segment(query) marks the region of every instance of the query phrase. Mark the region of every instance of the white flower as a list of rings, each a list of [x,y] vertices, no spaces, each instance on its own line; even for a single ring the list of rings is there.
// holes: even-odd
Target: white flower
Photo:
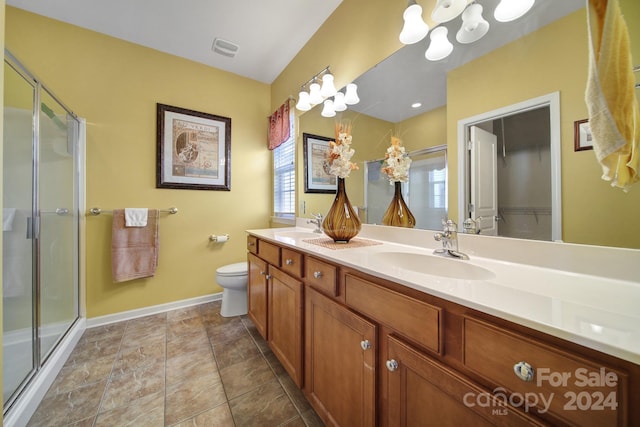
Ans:
[[[330,141],[330,148],[328,153],[329,173],[340,178],[345,178],[349,176],[351,170],[358,169],[358,165],[350,161],[355,151],[350,146],[352,139],[350,132],[351,127],[348,125],[342,125],[338,124],[336,127],[336,134],[337,136],[336,141]]]
[[[385,163],[386,166],[382,168],[382,171],[387,174],[390,183],[399,182],[407,182],[409,177],[409,171],[412,160],[411,159],[406,152],[399,139],[395,137],[391,137],[391,146],[387,149]]]

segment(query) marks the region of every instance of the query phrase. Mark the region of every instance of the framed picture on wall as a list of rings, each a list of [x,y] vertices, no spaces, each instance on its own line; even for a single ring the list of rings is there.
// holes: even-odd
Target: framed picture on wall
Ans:
[[[231,119],[215,115],[157,103],[157,153],[156,188],[230,191],[231,141]]]
[[[335,176],[328,173],[325,167],[326,159],[326,155],[329,149],[329,142],[332,138],[303,133],[304,171],[305,193],[335,193],[337,189],[337,180]]]
[[[574,121],[574,151],[593,150],[592,136],[589,124],[588,119],[582,119],[584,120]]]

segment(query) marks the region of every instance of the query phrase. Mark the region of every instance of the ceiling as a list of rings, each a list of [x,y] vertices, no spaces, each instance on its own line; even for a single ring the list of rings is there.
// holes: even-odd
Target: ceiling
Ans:
[[[322,24],[343,0],[155,0],[151,1],[145,0],[7,0],[6,4],[38,14],[217,68],[269,84],[273,82]],[[239,46],[236,56],[232,58],[212,52],[212,45],[215,38],[221,38]]]
[[[467,45],[463,45],[454,40],[461,23],[460,17],[442,25],[448,28],[448,37],[454,46],[453,54],[440,61],[434,62],[427,60],[424,55],[430,41],[429,35],[419,42],[412,45],[407,45],[356,79],[360,102],[349,109],[383,120],[396,123],[446,104],[446,78],[447,72],[490,52],[540,28],[585,6],[584,0],[538,0],[524,17],[509,23],[498,23],[493,17],[493,12],[500,0],[477,0],[484,10],[482,15],[490,24],[489,32],[477,42]],[[410,107],[413,102],[421,102],[422,106],[418,109]],[[423,11],[423,17],[427,18],[431,11]]]

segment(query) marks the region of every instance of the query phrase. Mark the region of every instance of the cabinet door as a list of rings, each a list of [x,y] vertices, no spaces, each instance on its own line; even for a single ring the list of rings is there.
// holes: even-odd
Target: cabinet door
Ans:
[[[303,284],[299,281],[270,265],[269,272],[268,298],[269,302],[268,317],[269,343],[270,347],[283,366],[297,385],[302,388],[303,377],[302,354],[303,348],[302,335],[303,313]]]
[[[327,425],[351,427],[358,426],[373,426],[375,422],[375,376],[376,326],[349,310],[308,287],[305,290],[306,295],[305,316],[306,314],[305,333],[305,393],[316,411]]]
[[[249,266],[248,275],[247,297],[248,299],[248,315],[255,325],[260,334],[267,340],[267,263],[249,252],[248,257]]]
[[[510,408],[495,396],[472,381],[435,360],[393,337],[388,336],[388,356],[386,360],[388,384],[387,394],[389,426],[436,426],[440,427],[477,426],[522,426],[541,425],[538,421]]]

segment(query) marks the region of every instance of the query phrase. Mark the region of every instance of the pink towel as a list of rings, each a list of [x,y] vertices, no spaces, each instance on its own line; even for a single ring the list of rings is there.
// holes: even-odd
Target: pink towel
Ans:
[[[159,209],[149,209],[148,214],[147,225],[143,227],[125,227],[125,220],[124,209],[114,209],[113,214],[112,237],[112,272],[114,282],[122,282],[142,278],[154,276],[157,265],[159,248],[158,229]]]

